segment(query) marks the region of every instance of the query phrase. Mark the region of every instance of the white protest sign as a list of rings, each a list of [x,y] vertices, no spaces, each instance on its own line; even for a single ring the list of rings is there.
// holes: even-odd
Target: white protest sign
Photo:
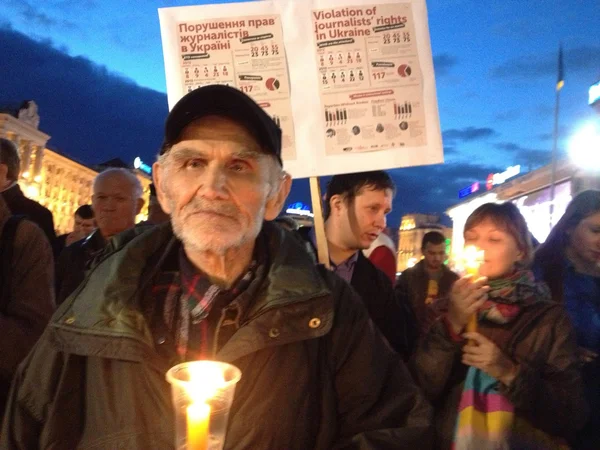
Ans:
[[[439,163],[443,161],[443,156],[425,0],[401,2],[390,0],[369,1],[349,0],[271,0],[234,4],[219,4],[159,9],[170,108],[190,90],[206,84],[223,83],[236,87],[254,98],[279,124],[283,132],[283,157],[285,169],[297,178]]]

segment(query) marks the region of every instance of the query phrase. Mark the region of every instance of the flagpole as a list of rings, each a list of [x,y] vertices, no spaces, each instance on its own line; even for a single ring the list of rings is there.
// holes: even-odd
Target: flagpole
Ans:
[[[553,131],[553,143],[551,159],[551,174],[550,197],[550,229],[554,226],[554,222],[553,218],[554,214],[555,186],[556,182],[557,162],[557,150],[558,144],[559,122],[560,92],[564,84],[563,63],[562,43],[559,47],[558,64],[558,77],[555,92],[554,126]]]
[[[554,207],[555,191],[556,175],[557,167],[557,151],[558,131],[559,117],[560,95],[560,91],[561,90],[557,89],[555,95],[554,123],[553,136],[553,143],[551,161],[551,178],[550,201],[550,227],[553,227],[554,223],[553,222]]]

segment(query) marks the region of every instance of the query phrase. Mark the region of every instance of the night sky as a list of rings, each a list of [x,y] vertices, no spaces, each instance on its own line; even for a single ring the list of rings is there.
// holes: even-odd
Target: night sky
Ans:
[[[599,119],[587,104],[587,88],[600,78],[600,2],[591,0],[481,2],[473,0],[430,0],[428,4],[430,29],[446,163],[441,165],[391,170],[399,190],[388,223],[397,227],[401,215],[410,212],[442,212],[458,201],[458,190],[476,181],[484,181],[488,173],[502,171],[510,165],[519,164],[526,170],[550,163],[558,47],[561,41],[564,49],[565,86],[561,93],[560,135],[559,150],[565,155],[569,139],[586,121]],[[40,130],[52,136],[47,145],[89,165],[118,157],[130,163],[138,154],[147,162],[152,162],[162,139],[163,122],[168,111],[165,90],[164,69],[157,8],[216,2],[195,1],[47,0],[3,0],[0,5],[0,109],[17,108],[22,101],[33,99],[38,105],[41,119]],[[289,200],[309,202],[308,180],[296,180]]]

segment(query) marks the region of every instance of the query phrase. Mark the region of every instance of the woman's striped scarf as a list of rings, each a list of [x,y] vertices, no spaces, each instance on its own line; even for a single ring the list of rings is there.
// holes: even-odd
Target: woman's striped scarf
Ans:
[[[534,427],[521,417],[515,415],[514,407],[510,401],[500,390],[500,382],[486,373],[474,367],[469,367],[459,405],[453,450],[502,450],[507,449],[532,450],[569,449],[564,443]],[[520,270],[507,278],[490,281],[489,299],[479,313],[479,321],[488,321],[501,324],[509,323],[519,316],[523,306],[537,302],[549,300],[550,296],[547,286],[542,283],[536,283],[532,273],[527,270]]]

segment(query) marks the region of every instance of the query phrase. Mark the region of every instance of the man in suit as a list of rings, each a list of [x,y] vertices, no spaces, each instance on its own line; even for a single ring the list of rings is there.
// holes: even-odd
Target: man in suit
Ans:
[[[55,248],[55,254],[58,258],[64,248],[90,235],[96,228],[96,224],[92,207],[88,204],[85,204],[78,207],[74,214],[74,226],[72,232],[63,234],[57,237]]]
[[[0,194],[3,198],[11,213],[15,215],[22,215],[38,225],[44,232],[50,242],[51,246],[55,246],[56,235],[54,226],[52,213],[42,205],[37,202],[26,197],[21,190],[18,182],[20,171],[20,160],[17,147],[12,141],[4,138],[0,138]]]
[[[332,268],[339,276],[347,281],[359,294],[367,308],[372,320],[396,351],[406,359],[410,355],[414,343],[415,323],[410,305],[397,303],[392,285],[388,277],[363,255],[362,250],[367,249],[375,241],[386,226],[386,216],[392,211],[392,202],[396,191],[395,184],[385,171],[373,171],[334,176],[328,184],[324,208],[325,228]]]

